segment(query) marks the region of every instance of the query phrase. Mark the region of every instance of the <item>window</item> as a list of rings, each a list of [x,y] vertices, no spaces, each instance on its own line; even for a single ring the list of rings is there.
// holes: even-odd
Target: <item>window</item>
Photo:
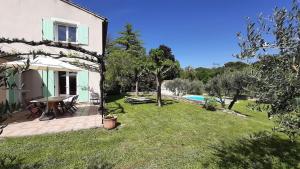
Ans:
[[[77,28],[75,27],[67,27],[69,28],[68,33],[68,37],[70,42],[76,42],[76,38]]]
[[[56,41],[64,42],[68,42],[75,43],[77,42],[77,27],[75,26],[60,24],[61,23],[57,24],[56,29]]]
[[[58,25],[58,41],[67,41],[67,27],[66,26]]]
[[[61,94],[76,95],[77,91],[77,73],[75,72],[58,72],[58,86],[59,84],[58,92],[59,96]]]
[[[77,93],[77,73],[71,72],[69,74],[69,94],[72,95],[76,95]]]
[[[59,94],[67,94],[66,90],[67,91],[66,76],[66,72],[58,72],[59,84]]]

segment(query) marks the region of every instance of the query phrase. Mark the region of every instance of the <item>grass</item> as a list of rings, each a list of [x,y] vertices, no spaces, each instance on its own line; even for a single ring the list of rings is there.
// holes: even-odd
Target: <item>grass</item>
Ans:
[[[21,166],[32,168],[126,168],[247,168],[300,168],[300,142],[290,143],[285,136],[270,133],[273,126],[272,121],[268,120],[265,113],[252,111],[247,108],[248,101],[242,101],[233,108],[249,117],[244,118],[221,112],[209,112],[194,104],[171,101],[167,101],[165,107],[159,108],[153,104],[135,105],[125,104],[121,97],[113,97],[107,105],[112,113],[118,113],[118,120],[121,124],[117,129],[109,131],[102,129],[97,129],[30,137],[5,139],[0,142],[1,155],[0,162],[0,169],[3,162],[2,168],[17,168]]]

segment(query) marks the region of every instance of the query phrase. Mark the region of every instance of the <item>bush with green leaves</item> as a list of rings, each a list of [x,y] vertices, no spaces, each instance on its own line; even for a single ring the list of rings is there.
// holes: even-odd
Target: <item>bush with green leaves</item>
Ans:
[[[276,122],[278,123],[278,126],[275,127],[275,130],[282,132],[288,135],[288,136],[293,143],[296,139],[296,137],[300,135],[300,129],[299,131],[300,125],[300,112],[292,112],[287,114],[281,115],[276,118]]]
[[[209,99],[205,99],[204,109],[205,108],[207,110],[212,111],[216,111],[217,110],[218,102],[217,103],[216,99],[212,98],[207,98]]]

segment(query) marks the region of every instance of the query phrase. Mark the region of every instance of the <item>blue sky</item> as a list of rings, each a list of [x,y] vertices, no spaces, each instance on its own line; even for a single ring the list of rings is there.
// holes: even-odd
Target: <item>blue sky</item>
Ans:
[[[126,23],[132,23],[135,29],[140,31],[142,39],[147,50],[158,47],[161,43],[171,47],[176,57],[180,62],[182,67],[190,66],[197,67],[212,67],[218,65],[222,65],[227,62],[236,60],[232,55],[239,52],[239,48],[237,44],[236,33],[245,30],[246,22],[246,17],[256,18],[261,12],[267,15],[271,14],[275,6],[284,7],[289,7],[291,0],[72,0],[75,2],[109,19],[109,33],[112,38],[117,37],[119,32],[121,31]]]

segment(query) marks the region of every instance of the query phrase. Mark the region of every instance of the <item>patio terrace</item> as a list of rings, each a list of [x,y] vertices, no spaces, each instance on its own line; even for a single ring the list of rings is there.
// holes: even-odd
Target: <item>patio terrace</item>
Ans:
[[[102,127],[101,120],[101,116],[97,112],[98,107],[97,106],[85,103],[85,104],[77,104],[78,110],[73,114],[66,114],[55,119],[47,121],[41,121],[37,118],[31,119],[27,119],[30,112],[26,111],[15,113],[8,119],[3,123],[8,125],[4,130],[0,137],[15,137],[28,136],[44,134],[72,131],[85,129],[98,128]]]

